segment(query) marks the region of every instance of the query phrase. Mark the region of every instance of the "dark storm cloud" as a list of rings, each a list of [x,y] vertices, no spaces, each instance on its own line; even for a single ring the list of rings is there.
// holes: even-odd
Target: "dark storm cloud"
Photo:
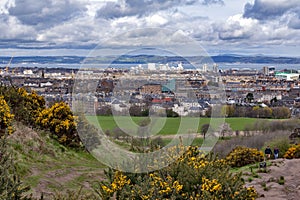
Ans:
[[[126,0],[124,5],[120,5],[122,4],[112,2],[108,2],[105,6],[98,10],[97,15],[98,18],[104,18],[109,19],[122,17],[127,16],[135,16],[135,15],[139,16],[146,15],[149,13],[155,12],[160,10],[164,10],[170,8],[181,5],[191,5],[197,3],[199,3],[203,5],[220,4],[224,4],[223,0],[205,0],[198,2],[200,1],[194,0]]]
[[[73,17],[78,15],[86,9],[81,4],[76,1],[66,0],[44,0],[40,1],[32,0],[15,0],[15,6],[8,8],[9,15],[17,17],[23,24],[28,25],[32,25],[36,26],[37,25],[42,27],[47,26],[51,26],[62,22],[70,19]]]
[[[289,12],[293,12],[293,9],[300,7],[300,1],[298,0],[273,0],[275,1],[267,0],[254,0],[254,4],[248,3],[245,5],[244,12],[243,16],[247,18],[251,18],[260,20],[264,20],[275,19],[278,17],[280,17]]]

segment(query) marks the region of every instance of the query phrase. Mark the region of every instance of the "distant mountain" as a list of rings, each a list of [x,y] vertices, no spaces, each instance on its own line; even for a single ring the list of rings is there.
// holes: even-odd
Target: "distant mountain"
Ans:
[[[12,58],[11,64],[29,63],[34,63],[45,64],[49,63],[49,64],[53,63],[70,64],[74,64],[81,63],[85,58],[86,57],[70,56],[23,56],[21,57],[12,57],[14,58],[8,57],[0,57],[0,64],[8,64]]]
[[[125,64],[129,64],[134,63],[134,64],[157,63],[166,63],[179,62],[186,63],[190,62],[195,63],[208,63],[212,61],[218,63],[242,63],[281,64],[300,64],[300,58],[290,57],[275,57],[259,55],[253,56],[244,56],[232,54],[224,55],[219,55],[210,57],[198,56],[187,57],[173,56],[142,55],[126,55],[118,57],[111,56],[107,57],[88,57],[88,58],[80,56],[35,56],[13,57],[11,64],[27,63],[30,64],[30,63],[49,64],[55,63],[60,64],[74,64],[87,63],[91,64],[104,63]],[[0,57],[0,65],[7,65],[10,61],[11,57]]]
[[[286,57],[279,57],[261,56],[237,56],[223,55],[220,55],[216,56],[212,56],[212,59],[217,63],[225,62],[226,63],[238,63],[236,62],[243,63],[259,63],[263,64],[266,63],[266,64],[270,63],[277,64],[300,64],[300,58]]]

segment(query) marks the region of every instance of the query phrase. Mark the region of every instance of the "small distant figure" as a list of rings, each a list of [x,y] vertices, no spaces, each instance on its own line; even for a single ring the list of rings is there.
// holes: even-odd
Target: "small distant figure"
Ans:
[[[272,151],[270,147],[268,145],[267,148],[265,150],[265,154],[268,160],[269,158],[270,160],[271,154],[272,156]]]
[[[276,160],[279,156],[279,150],[276,146],[274,149],[274,157]]]

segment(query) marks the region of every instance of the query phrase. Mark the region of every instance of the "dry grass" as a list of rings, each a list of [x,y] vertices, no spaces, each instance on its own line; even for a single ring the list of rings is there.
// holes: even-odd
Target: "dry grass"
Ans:
[[[215,153],[221,158],[225,157],[231,150],[238,146],[245,146],[251,148],[262,149],[265,144],[266,143],[271,141],[277,138],[286,138],[290,135],[290,131],[276,131],[274,132],[270,132],[264,133],[257,135],[248,136],[234,137],[229,140],[219,141],[215,146],[213,150],[214,154]]]

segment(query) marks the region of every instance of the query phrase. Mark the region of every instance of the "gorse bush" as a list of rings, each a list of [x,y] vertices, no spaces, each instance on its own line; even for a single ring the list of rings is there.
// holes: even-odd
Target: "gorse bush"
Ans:
[[[11,125],[12,121],[15,115],[11,114],[10,109],[8,105],[3,96],[0,96],[0,138],[2,134],[3,136],[6,129],[10,135],[13,131],[13,129]]]
[[[291,159],[296,158],[300,158],[300,144],[296,145],[293,145],[288,149],[284,155],[284,158]]]
[[[69,146],[75,146],[79,145],[79,139],[76,128],[77,125],[75,120],[76,120],[70,108],[66,103],[62,102],[58,103],[55,103],[51,108],[45,109],[41,112],[40,113],[36,120],[36,123],[42,128],[47,130],[48,129],[57,137],[59,142],[62,144]]]
[[[45,108],[45,101],[43,97],[38,95],[35,91],[31,91],[29,94],[24,88],[20,88],[19,87],[18,92],[21,96],[23,101],[23,113],[19,116],[20,120],[18,121],[25,121],[27,125],[28,124],[31,125],[35,125],[35,121],[36,119],[39,115]]]
[[[175,162],[164,168],[153,172],[139,174],[127,173],[118,171],[110,170],[106,172],[108,181],[103,181],[94,187],[98,195],[103,199],[109,199],[113,197],[117,199],[225,199],[240,200],[255,199],[257,195],[256,191],[252,188],[246,188],[240,174],[233,174],[229,172],[230,167],[226,164],[225,160],[220,160],[211,155],[204,156],[196,147],[190,147],[188,148],[180,147],[181,151],[185,152],[184,154],[175,160]],[[172,147],[169,151],[178,151],[178,147]]]
[[[45,107],[45,101],[43,97],[38,95],[35,91],[28,92],[23,88],[19,88],[4,86],[0,86],[0,95],[3,95],[6,101],[11,109],[12,112],[15,116],[15,120],[19,121],[27,125],[34,126],[35,126],[35,120],[38,115]]]
[[[18,88],[6,86],[0,86],[0,129],[4,129],[8,128],[9,133],[13,132],[12,126],[10,126],[13,116],[15,120],[29,126],[33,127],[37,127],[41,128],[45,130],[49,130],[56,139],[62,144],[69,146],[76,146],[76,147],[80,145],[80,141],[76,130],[77,126],[74,115],[67,104],[62,102],[56,103],[52,106],[50,108],[46,108],[45,103],[45,99],[34,91],[29,92],[22,88]],[[13,114],[9,113],[10,108]]]
[[[246,165],[251,164],[262,161],[264,158],[263,152],[257,150],[257,149],[239,146],[235,148],[226,156],[225,161],[232,167],[241,167]]]

